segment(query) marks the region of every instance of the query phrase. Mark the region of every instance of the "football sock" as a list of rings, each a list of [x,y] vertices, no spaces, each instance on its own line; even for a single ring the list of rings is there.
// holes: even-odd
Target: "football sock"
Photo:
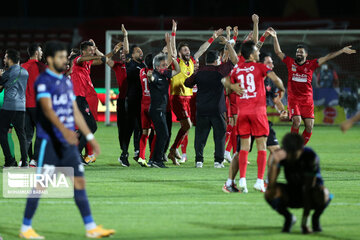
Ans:
[[[234,183],[234,180],[233,180],[229,178],[228,178],[226,182],[226,186],[229,187]]]
[[[304,129],[302,136],[304,140],[304,145],[306,145],[309,141],[312,134],[312,132],[310,132],[310,133],[305,130]]]
[[[178,132],[174,142],[172,146],[170,147],[173,149],[177,149],[180,145],[182,140],[187,132],[188,131],[186,131],[182,128],[180,128]]]
[[[144,134],[142,134],[140,140],[140,150],[139,157],[143,159],[145,159],[145,155],[146,147],[149,136]]]
[[[90,143],[88,141],[87,144],[85,146],[86,155],[91,156],[93,155],[93,150]]]
[[[240,150],[239,157],[239,166],[240,178],[245,178],[246,176],[246,171],[248,158],[248,154],[249,152],[244,150]]]
[[[21,230],[23,232],[27,231],[31,226],[32,219],[38,206],[38,203],[40,199],[41,194],[35,194],[31,195],[31,198],[27,198],[27,200],[25,210],[22,227]]]
[[[298,135],[299,131],[299,128],[297,128],[297,129],[292,126],[291,127],[291,133],[297,133]]]
[[[266,158],[267,152],[265,151],[258,151],[257,159],[258,171],[258,179],[263,179],[266,167]]]
[[[79,190],[74,189],[74,198],[77,206],[83,219],[83,221],[85,225],[86,230],[90,230],[96,227],[96,225],[92,217],[88,200],[85,189]]]
[[[186,154],[188,142],[188,134],[186,134],[183,139],[181,143],[181,149],[183,154]]]

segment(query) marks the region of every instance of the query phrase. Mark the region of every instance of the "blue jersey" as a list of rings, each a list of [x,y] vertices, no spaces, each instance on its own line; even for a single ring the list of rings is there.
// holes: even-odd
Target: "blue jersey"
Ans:
[[[37,110],[37,127],[36,125],[37,133],[36,131],[37,137],[62,143],[67,144],[65,139],[59,129],[54,126],[50,121],[44,114],[42,109],[39,105],[39,99],[44,98],[50,98],[52,103],[52,107],[59,119],[64,125],[67,128],[74,131],[75,130],[75,126],[73,110],[73,102],[75,98],[73,91],[73,87],[70,79],[61,74],[61,75],[55,73],[48,69],[46,71],[40,75],[37,79],[35,83],[34,88],[36,92]]]

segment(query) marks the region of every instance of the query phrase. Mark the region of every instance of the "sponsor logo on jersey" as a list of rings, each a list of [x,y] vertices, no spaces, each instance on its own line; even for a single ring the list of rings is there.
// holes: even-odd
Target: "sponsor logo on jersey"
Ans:
[[[301,74],[295,73],[294,75],[293,73],[292,80],[292,81],[299,82],[307,82],[307,75],[305,74]]]

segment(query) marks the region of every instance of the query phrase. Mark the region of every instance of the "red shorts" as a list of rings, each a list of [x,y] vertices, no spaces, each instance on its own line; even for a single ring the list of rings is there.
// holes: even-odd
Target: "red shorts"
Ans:
[[[172,98],[172,109],[178,121],[183,120],[190,117],[191,110],[190,108],[190,104],[191,96],[183,96],[173,95]]]
[[[191,121],[195,127],[196,125],[196,93],[193,93],[193,96],[191,96],[190,103],[190,117]]]
[[[269,125],[267,115],[266,113],[254,114],[250,114],[248,115],[239,113],[236,126],[239,135],[242,136],[250,136],[250,135],[255,137],[268,136],[269,134]]]
[[[293,116],[300,116],[304,119],[306,118],[310,118],[314,119],[314,106],[313,102],[311,103],[302,104],[302,103],[295,101],[288,100],[289,119],[292,119]]]
[[[149,107],[151,106],[147,105],[141,105],[141,124],[142,129],[148,129],[152,127],[153,126],[151,118],[149,112]]]
[[[89,108],[91,113],[94,117],[97,122],[98,120],[98,100],[99,102],[97,95],[88,95],[87,97],[86,95],[86,100],[89,106]]]

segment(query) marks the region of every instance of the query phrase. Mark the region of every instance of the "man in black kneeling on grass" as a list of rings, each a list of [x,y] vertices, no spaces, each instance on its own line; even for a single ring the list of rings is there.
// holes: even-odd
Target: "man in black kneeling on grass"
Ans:
[[[319,158],[312,149],[304,146],[304,142],[302,137],[295,133],[290,133],[285,135],[282,141],[283,148],[275,152],[269,171],[269,183],[265,195],[265,199],[271,206],[275,210],[285,218],[285,222],[282,231],[285,232],[290,232],[292,227],[296,221],[295,216],[290,213],[288,208],[304,208],[302,219],[301,227],[303,234],[322,231],[319,220],[321,215],[332,199],[332,194],[329,194],[329,190],[325,187],[320,171]],[[282,167],[284,168],[286,183],[278,183],[277,179]],[[312,216],[312,232],[307,225],[307,221],[311,210],[315,210]]]

